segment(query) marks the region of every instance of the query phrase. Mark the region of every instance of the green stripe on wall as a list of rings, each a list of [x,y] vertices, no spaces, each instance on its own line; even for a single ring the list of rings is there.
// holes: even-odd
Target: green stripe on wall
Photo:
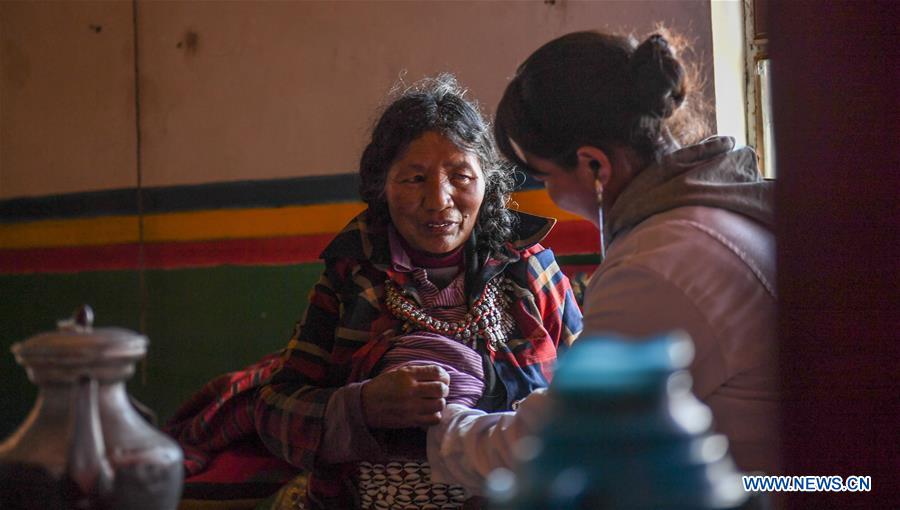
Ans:
[[[230,266],[196,269],[147,271],[145,275],[146,295],[146,333],[151,340],[148,355],[129,384],[129,392],[156,411],[161,421],[168,419],[179,405],[213,376],[240,368],[286,345],[295,321],[300,318],[307,305],[307,295],[323,269],[320,262],[289,266]],[[138,330],[140,321],[140,294],[138,273],[133,271],[106,271],[61,274],[0,275],[0,410],[0,441],[21,424],[34,402],[37,392],[9,351],[10,345],[38,333],[54,329],[57,320],[68,316],[80,303],[89,303],[95,309],[96,327],[117,326]]]
[[[296,320],[300,319],[307,305],[308,292],[318,279],[323,267],[319,262],[284,266],[223,266],[193,269],[151,270],[145,273],[146,299],[146,333],[150,339],[150,351],[129,385],[131,394],[156,411],[161,421],[168,419],[180,404],[214,376],[241,368],[286,345]],[[66,317],[83,302],[94,307],[97,327],[117,326],[137,330],[140,326],[140,293],[138,273],[134,271],[96,271],[76,273],[41,273],[0,275],[0,437],[1,441],[22,423],[35,400],[37,390],[27,379],[24,369],[16,364],[9,348],[13,343],[55,328],[56,321]],[[597,264],[597,255],[559,257],[560,265]]]

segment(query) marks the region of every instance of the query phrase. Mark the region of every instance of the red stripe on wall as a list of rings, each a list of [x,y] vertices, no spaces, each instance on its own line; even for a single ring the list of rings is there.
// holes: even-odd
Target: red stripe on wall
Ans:
[[[227,240],[180,243],[164,243],[147,245],[146,258],[147,267],[165,269],[180,267],[194,267],[229,264],[236,265],[278,265],[313,262],[318,260],[319,255],[333,238],[334,234],[317,234],[305,236],[273,238]]]
[[[599,233],[592,223],[585,220],[561,222],[557,223],[541,244],[552,249],[556,255],[568,255],[597,253],[599,249]]]
[[[293,237],[148,244],[144,248],[144,267],[148,269],[171,269],[185,267],[203,267],[221,265],[276,265],[313,262],[332,238],[333,234]],[[132,270],[139,267],[139,244],[124,244],[118,245],[0,250],[0,273],[69,272],[104,270]]]
[[[61,273],[100,270],[132,269],[138,267],[139,253],[139,246],[135,244],[122,245],[20,249],[12,250],[0,250],[0,273],[11,274],[24,273],[63,272]]]
[[[144,250],[144,267],[148,269],[171,269],[185,267],[204,267],[220,265],[280,265],[315,262],[322,251],[333,238],[334,233],[303,236],[251,239],[239,239],[145,244]],[[101,246],[81,246],[0,250],[0,273],[8,274],[46,272],[72,272],[106,270],[133,270],[139,267],[139,244],[122,244]],[[588,221],[559,222],[542,244],[552,248],[557,255],[592,253],[596,251],[598,237],[596,230]]]

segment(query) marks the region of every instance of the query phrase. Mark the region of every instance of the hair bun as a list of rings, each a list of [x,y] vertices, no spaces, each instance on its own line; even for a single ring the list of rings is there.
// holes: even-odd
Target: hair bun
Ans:
[[[638,46],[630,58],[629,69],[633,85],[633,98],[639,112],[667,119],[683,103],[686,94],[685,79],[685,69],[675,56],[666,38],[659,34],[653,34]]]

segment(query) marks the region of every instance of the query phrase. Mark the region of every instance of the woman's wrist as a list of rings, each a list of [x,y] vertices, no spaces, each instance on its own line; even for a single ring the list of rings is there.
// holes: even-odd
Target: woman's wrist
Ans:
[[[336,390],[329,399],[324,414],[324,431],[322,444],[319,450],[319,455],[322,460],[329,463],[351,462],[361,460],[376,460],[382,457],[383,453],[378,443],[372,435],[364,417],[362,392],[366,382],[349,384]]]

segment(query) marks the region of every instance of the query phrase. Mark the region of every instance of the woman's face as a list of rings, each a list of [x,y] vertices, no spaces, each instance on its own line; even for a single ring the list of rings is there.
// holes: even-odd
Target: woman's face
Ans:
[[[462,246],[472,233],[485,192],[485,181],[483,171],[475,155],[461,149],[444,136],[434,132],[427,132],[409,144],[405,152],[396,159],[388,170],[385,186],[385,192],[393,225],[410,246],[418,250],[434,254],[445,254]]]
[[[562,209],[577,215],[593,223],[598,226],[598,193],[595,177],[591,172],[579,167],[571,170],[565,169],[553,161],[524,152],[519,156],[529,167],[536,171],[531,173],[533,178],[543,183],[548,194],[553,202]]]

